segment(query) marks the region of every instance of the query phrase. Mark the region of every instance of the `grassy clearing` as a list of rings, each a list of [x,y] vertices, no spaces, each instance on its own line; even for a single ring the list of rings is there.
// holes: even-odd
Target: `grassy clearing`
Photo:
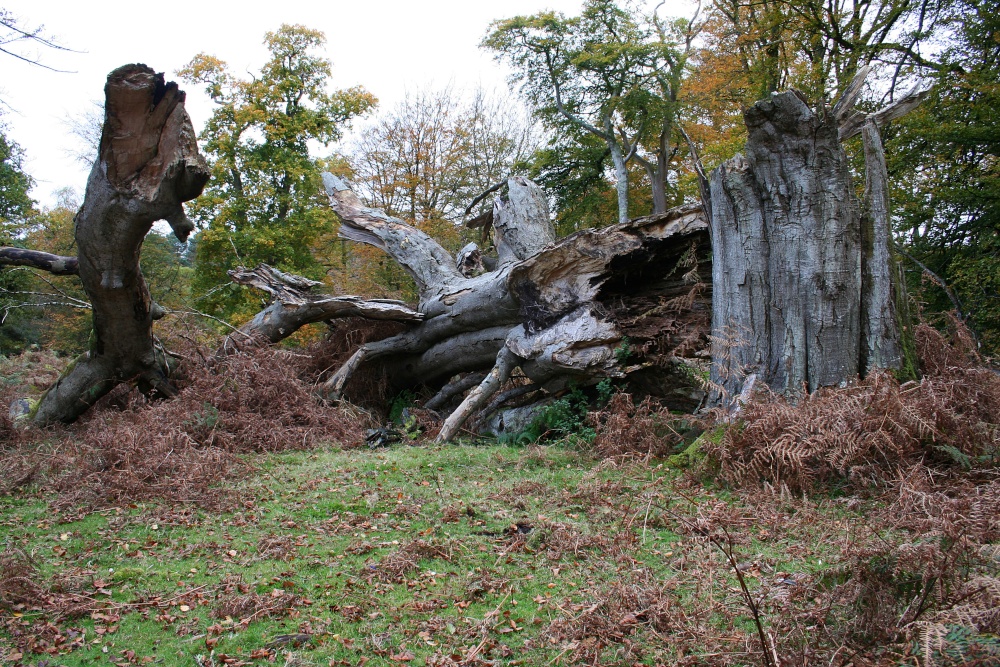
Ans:
[[[854,386],[821,391],[796,405],[767,399],[744,406],[741,423],[711,427],[691,445],[674,416],[657,406],[619,394],[590,414],[578,404],[567,427],[546,424],[547,435],[577,433],[546,447],[473,442],[452,446],[396,445],[389,449],[340,449],[363,444],[364,412],[316,404],[301,376],[277,351],[255,350],[210,368],[194,367],[178,400],[142,405],[123,395],[71,428],[25,432],[0,419],[0,566],[0,662],[16,667],[90,664],[241,665],[602,665],[923,666],[1000,664],[1000,376],[935,335],[924,337],[925,378],[905,385],[879,373]],[[0,388],[44,384],[49,359],[31,355],[13,365],[20,375]]]
[[[603,464],[569,447],[522,448],[469,445],[280,454],[258,460],[258,472],[237,488],[241,508],[233,513],[209,513],[181,505],[146,504],[81,515],[52,516],[39,489],[33,496],[1,500],[3,541],[27,556],[36,569],[35,580],[60,600],[52,606],[20,603],[6,623],[7,662],[29,664],[239,664],[269,660],[314,665],[487,663],[533,665],[574,662],[584,655],[600,656],[602,662],[670,663],[710,651],[755,664],[750,638],[755,630],[720,553],[662,509],[687,505],[675,492],[732,508],[708,489],[692,487],[664,466]],[[813,514],[789,531],[766,525],[747,525],[736,549],[756,594],[780,580],[821,578],[838,559],[820,524],[843,511],[841,504],[821,506],[797,501],[780,512]],[[708,632],[701,646],[692,637]]]

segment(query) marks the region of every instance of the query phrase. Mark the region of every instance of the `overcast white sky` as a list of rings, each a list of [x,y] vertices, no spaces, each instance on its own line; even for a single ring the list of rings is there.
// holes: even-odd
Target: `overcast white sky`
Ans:
[[[83,196],[87,171],[66,153],[80,145],[70,132],[65,119],[82,115],[93,101],[102,99],[106,74],[122,64],[140,62],[166,73],[168,80],[197,53],[206,52],[225,60],[235,73],[257,72],[267,56],[262,35],[284,23],[298,23],[326,32],[335,88],[363,85],[387,108],[399,101],[407,90],[451,84],[458,88],[505,88],[506,72],[477,46],[492,20],[553,9],[572,15],[580,12],[581,0],[327,0],[323,2],[284,1],[176,0],[165,2],[106,0],[0,0],[0,5],[20,18],[26,26],[44,25],[46,35],[79,53],[36,50],[43,63],[72,73],[58,73],[29,65],[0,54],[0,99],[7,105],[2,116],[9,134],[28,154],[27,170],[38,182],[32,194],[44,206],[54,205],[53,191],[72,186]],[[196,87],[183,86],[188,92],[187,109],[199,130],[211,112],[212,104]],[[677,0],[660,11],[669,16],[682,4]]]

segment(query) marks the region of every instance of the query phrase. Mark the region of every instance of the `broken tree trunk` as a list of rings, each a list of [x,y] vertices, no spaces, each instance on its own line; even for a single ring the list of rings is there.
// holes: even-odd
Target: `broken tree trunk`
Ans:
[[[79,252],[79,276],[93,306],[94,335],[90,350],[77,359],[68,371],[42,397],[33,416],[37,424],[73,421],[119,382],[134,381],[145,393],[171,395],[173,391],[165,376],[163,360],[154,347],[152,332],[153,307],[138,263],[142,242],[155,220],[167,220],[179,240],[185,240],[194,227],[184,214],[182,203],[198,196],[210,176],[207,166],[197,149],[195,133],[184,107],[184,92],[145,65],[127,65],[110,73],[105,89],[105,121],[98,155],[88,181],[84,203],[75,219],[75,236]]]
[[[710,185],[714,302],[713,306],[712,381],[728,399],[739,395],[751,375],[778,393],[791,395],[849,381],[874,367],[900,368],[900,322],[894,306],[902,300],[891,248],[884,158],[876,124],[898,116],[901,109],[912,108],[914,92],[892,107],[861,119],[852,108],[867,70],[863,71],[833,109],[812,110],[797,91],[788,91],[758,102],[744,113],[748,132],[746,155],[738,155],[713,171]],[[864,129],[868,184],[865,213],[855,197],[846,154],[840,142]]]
[[[711,291],[706,284],[709,256],[707,225],[701,207],[687,207],[598,230],[588,230],[555,242],[545,196],[535,184],[518,176],[508,180],[507,194],[495,202],[490,223],[495,231],[498,254],[496,269],[467,278],[448,253],[422,232],[377,210],[364,207],[345,182],[328,175],[325,180],[333,209],[342,221],[341,236],[381,247],[414,277],[420,293],[418,309],[425,319],[400,335],[363,345],[326,383],[326,390],[336,398],[359,366],[381,358],[391,378],[402,387],[422,384],[435,389],[457,375],[489,371],[446,420],[438,439],[449,440],[481,407],[496,408],[490,400],[517,370],[542,392],[558,392],[571,383],[592,384],[606,377],[634,378],[650,393],[671,396],[692,409],[701,398],[686,365],[670,374],[675,353],[703,351],[708,330]],[[476,249],[465,247],[461,257],[469,257]],[[446,387],[464,386],[458,378]]]
[[[278,270],[263,263],[251,271],[242,267],[228,273],[237,284],[255,287],[271,295],[271,303],[248,322],[225,338],[217,353],[224,354],[240,349],[243,343],[261,341],[272,344],[283,340],[305,325],[339,318],[350,317],[415,323],[423,320],[423,315],[400,301],[384,299],[365,299],[355,296],[335,296],[311,291],[323,283]]]

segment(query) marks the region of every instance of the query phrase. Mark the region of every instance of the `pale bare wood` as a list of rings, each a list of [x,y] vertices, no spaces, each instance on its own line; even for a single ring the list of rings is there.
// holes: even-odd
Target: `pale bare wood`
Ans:
[[[311,291],[324,283],[277,270],[263,263],[251,271],[242,267],[228,273],[235,283],[254,287],[272,295],[271,304],[226,338],[219,351],[224,353],[239,348],[242,340],[252,339],[275,343],[287,338],[304,325],[346,317],[359,317],[369,319],[416,323],[424,319],[423,315],[400,301],[384,299],[366,299],[356,296],[335,296]]]

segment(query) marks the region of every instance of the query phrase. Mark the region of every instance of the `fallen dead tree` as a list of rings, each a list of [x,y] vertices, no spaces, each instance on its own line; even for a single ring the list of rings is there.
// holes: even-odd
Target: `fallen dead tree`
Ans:
[[[516,373],[521,384],[529,383],[545,396],[573,384],[588,385],[607,377],[633,379],[640,390],[659,395],[690,409],[698,405],[703,395],[689,367],[674,358],[679,354],[693,355],[705,349],[711,310],[708,226],[701,207],[690,206],[598,230],[586,230],[555,242],[546,199],[537,185],[522,177],[510,178],[506,195],[495,201],[491,219],[498,256],[495,269],[470,277],[459,268],[459,262],[425,233],[379,210],[365,207],[344,181],[327,174],[325,181],[332,207],[342,221],[341,236],[381,248],[413,277],[418,287],[421,321],[396,336],[362,345],[325,383],[324,392],[337,399],[359,366],[379,360],[398,385],[423,385],[459,396],[454,387],[469,384],[467,374],[488,372],[446,417],[438,439],[449,441],[469,418],[485,407],[499,408],[492,400]],[[447,403],[435,396],[430,403]]]
[[[355,296],[335,296],[313,291],[321,282],[290,274],[263,264],[251,270],[242,267],[228,273],[236,284],[251,286],[271,295],[271,303],[244,325],[226,337],[218,350],[221,355],[240,348],[245,343],[278,343],[305,325],[345,317],[360,317],[368,319],[419,323],[424,316],[400,301],[384,299],[365,299]]]

